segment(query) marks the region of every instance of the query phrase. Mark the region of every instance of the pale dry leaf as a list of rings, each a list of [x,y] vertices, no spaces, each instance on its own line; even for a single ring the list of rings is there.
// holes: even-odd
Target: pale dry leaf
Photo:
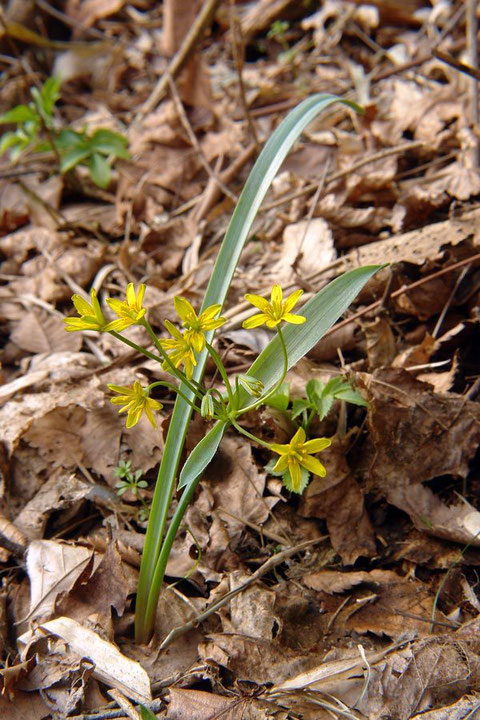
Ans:
[[[286,227],[283,234],[283,241],[280,258],[270,269],[271,276],[275,278],[275,282],[283,286],[291,283],[294,278],[294,271],[298,272],[300,276],[309,275],[321,271],[328,265],[336,259],[336,251],[334,245],[333,236],[328,224],[323,218],[315,218],[310,221],[304,220]]]
[[[23,350],[32,353],[49,353],[66,351],[75,352],[80,350],[83,341],[80,333],[66,333],[63,319],[40,310],[32,310],[23,315],[21,320],[13,329],[10,335],[10,340]]]
[[[274,612],[276,593],[261,584],[254,584],[244,590],[233,598],[230,603],[230,618],[231,632],[237,632],[253,638],[272,640],[274,636],[274,628],[279,624]],[[230,590],[234,590],[248,579],[248,575],[238,571],[230,574]],[[228,631],[224,621],[224,631]]]
[[[41,538],[48,520],[52,513],[59,511],[73,508],[81,503],[92,490],[92,486],[74,475],[66,474],[58,471],[51,474],[49,478],[26,504],[15,519],[15,525],[31,539]]]
[[[30,544],[26,555],[27,571],[30,582],[30,606],[28,618],[29,622],[36,620],[44,620],[50,617],[54,611],[56,597],[63,592],[68,592],[93,558],[92,551],[82,546],[73,546],[51,540],[33,540]]]
[[[91,630],[81,625],[72,619],[65,617],[61,617],[39,625],[35,631],[28,631],[17,640],[21,652],[25,653],[35,640],[50,636],[57,636],[63,641],[71,652],[94,663],[93,676],[103,682],[108,686],[116,688],[135,701],[143,703],[152,701],[149,678],[147,674],[139,664],[123,655],[114,644],[105,641]]]

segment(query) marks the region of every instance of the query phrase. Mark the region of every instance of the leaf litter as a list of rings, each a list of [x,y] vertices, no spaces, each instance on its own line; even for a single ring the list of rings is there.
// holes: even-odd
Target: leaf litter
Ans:
[[[480,435],[478,346],[480,233],[478,143],[472,82],[455,64],[467,45],[468,21],[459,4],[325,2],[316,7],[275,0],[218,4],[214,25],[195,45],[182,73],[165,74],[202,4],[165,0],[161,6],[97,0],[67,3],[59,10],[42,1],[34,21],[13,2],[1,14],[2,113],[29,97],[29,88],[55,72],[64,76],[58,120],[79,130],[106,127],[127,136],[132,158],[116,163],[108,189],[95,187],[82,167],[60,178],[43,156],[23,156],[17,167],[0,157],[0,330],[2,334],[0,432],[3,455],[0,483],[0,559],[4,572],[0,602],[1,716],[7,718],[102,717],[121,701],[150,704],[158,717],[398,718],[463,719],[480,714],[477,567],[479,561],[478,450]],[[87,295],[93,284],[100,298],[146,280],[148,313],[158,332],[178,293],[198,306],[210,275],[214,256],[256,152],[288,109],[310,92],[356,93],[367,114],[356,118],[332,110],[307,129],[275,181],[243,253],[224,314],[229,320],[218,346],[230,371],[241,372],[269,339],[267,330],[242,331],[245,292],[268,296],[273,281],[312,294],[342,272],[368,263],[391,263],[363,291],[350,312],[287,377],[292,398],[304,397],[308,380],[346,376],[369,403],[367,409],[335,401],[327,418],[314,420],[314,430],[335,440],[322,456],[328,476],[313,479],[301,499],[291,498],[265,468],[266,456],[246,441],[227,435],[203,479],[174,546],[157,614],[155,640],[147,647],[132,642],[134,596],[145,529],[134,495],[116,495],[118,461],[129,461],[148,483],[142,494],[149,504],[173,399],[167,394],[157,432],[146,422],[126,431],[108,400],[106,385],[165,379],[154,363],[121,350],[107,337],[62,332],[72,293]],[[267,408],[249,414],[246,424],[255,434],[286,444],[295,426],[279,409]],[[206,432],[203,423],[193,423],[187,448]],[[174,629],[177,634],[163,650],[160,646]]]

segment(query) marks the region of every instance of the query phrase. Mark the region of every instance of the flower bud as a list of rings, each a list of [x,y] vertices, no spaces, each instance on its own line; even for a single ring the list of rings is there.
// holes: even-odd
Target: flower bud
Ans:
[[[249,375],[239,374],[238,379],[239,384],[251,395],[255,397],[260,397],[264,389],[263,383],[254,377]]]
[[[209,390],[202,398],[201,407],[201,415],[206,419],[212,419],[214,416],[214,401]]]

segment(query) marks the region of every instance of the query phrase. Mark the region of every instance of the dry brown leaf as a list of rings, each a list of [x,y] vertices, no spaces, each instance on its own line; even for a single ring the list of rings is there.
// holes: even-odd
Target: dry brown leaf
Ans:
[[[79,26],[90,27],[94,25],[97,20],[105,18],[118,12],[125,4],[125,0],[83,0],[67,0],[64,12]]]
[[[111,624],[111,607],[115,608],[117,615],[122,616],[125,610],[128,594],[134,591],[136,583],[131,573],[129,578],[115,542],[110,542],[105,553],[100,560],[95,570],[91,569],[90,577],[84,573],[77,578],[72,588],[63,592],[63,597],[57,599],[55,607],[57,614],[69,616],[82,623],[90,616],[95,615],[95,622],[101,626],[108,635],[108,629]]]
[[[77,333],[66,333],[63,319],[40,310],[33,310],[24,314],[21,320],[13,329],[10,336],[10,340],[23,350],[32,353],[47,353],[67,351],[74,352],[79,351],[83,342],[81,334]]]
[[[34,631],[28,631],[18,639],[19,648],[25,655],[39,640],[44,641],[45,636],[58,637],[65,646],[65,653],[67,657],[73,654],[94,664],[93,676],[110,686],[118,689],[136,702],[148,702],[152,700],[148,676],[138,663],[128,658],[119,651],[116,646],[101,639],[98,634],[67,617],[60,617],[54,620],[42,624]]]
[[[28,618],[29,623],[35,620],[45,620],[52,616],[55,606],[56,597],[63,592],[68,592],[93,559],[92,551],[87,548],[79,546],[76,547],[51,540],[35,540],[30,543],[27,553],[27,570],[30,581],[30,605]]]
[[[18,514],[15,520],[15,525],[31,539],[42,538],[45,527],[50,516],[54,513],[61,510],[72,510],[84,500],[92,490],[92,486],[73,475],[63,473],[57,470],[40,488]]]

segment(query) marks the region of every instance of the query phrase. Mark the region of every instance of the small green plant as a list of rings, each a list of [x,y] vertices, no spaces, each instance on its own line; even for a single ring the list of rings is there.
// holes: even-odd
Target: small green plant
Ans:
[[[152,635],[158,599],[171,549],[182,520],[204,471],[214,456],[226,430],[231,427],[276,456],[274,470],[281,473],[287,488],[301,493],[310,472],[325,476],[326,470],[315,455],[331,443],[329,438],[308,438],[304,428],[300,427],[288,443],[281,445],[253,436],[241,423],[242,415],[266,402],[283,384],[287,371],[315,345],[326,331],[345,311],[364,285],[378,271],[379,265],[357,268],[337,278],[308,301],[301,309],[301,316],[293,311],[303,293],[300,289],[285,298],[279,285],[273,285],[269,299],[247,293],[246,298],[257,311],[243,323],[248,330],[264,324],[276,334],[245,374],[230,377],[212,343],[215,331],[226,322],[220,315],[237,264],[260,205],[274,177],[294,142],[309,122],[321,111],[340,99],[331,95],[319,94],[306,99],[286,117],[266,143],[250,174],[229,225],[210,278],[202,306],[198,314],[186,298],[176,297],[174,301],[177,323],[165,320],[164,325],[170,337],[159,338],[149,323],[143,301],[146,286],[141,284],[136,292],[132,282],[127,285],[125,299],[107,299],[106,303],[116,316],[112,321],[105,317],[94,288],[90,294],[90,301],[77,294],[72,299],[79,317],[70,317],[65,320],[67,331],[95,330],[108,333],[159,364],[176,382],[158,381],[144,387],[137,381],[130,387],[109,385],[109,389],[117,395],[111,399],[126,416],[127,427],[135,426],[144,412],[152,427],[156,426],[155,412],[162,408],[161,402],[151,397],[154,390],[165,387],[178,393],[167,434],[150,513],[141,565],[136,605],[135,628],[137,642],[148,642]],[[214,423],[190,454],[179,472],[184,442],[193,410]],[[216,365],[225,389],[206,388],[201,381],[208,356]],[[133,325],[142,327],[155,351],[140,346],[121,333]],[[170,510],[175,489],[180,493],[172,516]],[[359,107],[347,101],[341,101],[358,111]]]
[[[4,133],[0,140],[0,156],[8,151],[11,162],[16,162],[23,153],[53,152],[59,162],[59,169],[62,174],[68,172],[78,165],[86,166],[93,182],[101,188],[106,188],[110,181],[112,162],[116,159],[128,159],[127,140],[119,134],[107,129],[99,129],[90,134],[85,130],[78,132],[69,128],[57,130],[54,115],[55,106],[60,96],[60,79],[53,77],[48,79],[40,89],[33,87],[31,91],[32,101],[26,105],[18,105],[0,116],[0,124],[17,124],[16,130]]]
[[[341,376],[337,376],[324,383],[317,379],[311,379],[306,386],[306,396],[290,399],[289,383],[283,383],[276,393],[266,401],[267,405],[284,413],[292,421],[296,420],[307,432],[315,415],[321,421],[328,415],[335,400],[342,400],[360,406],[367,407],[368,403],[352,385],[349,381]]]
[[[289,21],[279,20],[275,20],[267,33],[267,38],[272,39],[279,43],[281,46],[283,51],[279,56],[279,60],[289,63],[293,63],[296,53],[294,49],[290,48],[286,36],[286,34],[290,26]]]
[[[114,471],[115,476],[120,478],[116,485],[117,495],[120,497],[129,491],[142,505],[137,514],[139,522],[145,522],[148,518],[149,512],[149,508],[140,491],[148,487],[148,483],[141,479],[145,473],[140,469],[133,471],[131,467],[131,461],[120,460]]]

